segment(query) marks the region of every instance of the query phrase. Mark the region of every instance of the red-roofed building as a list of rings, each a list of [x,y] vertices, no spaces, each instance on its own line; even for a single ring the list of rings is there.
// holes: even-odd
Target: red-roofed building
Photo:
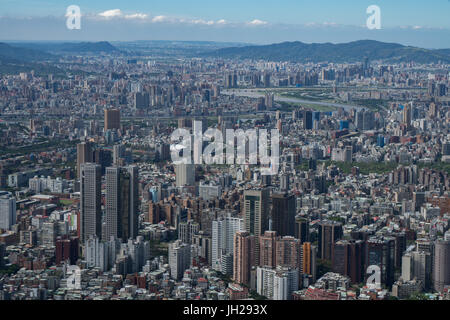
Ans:
[[[238,284],[232,283],[233,284],[229,284],[229,286],[226,290],[230,298],[230,300],[236,300],[247,299],[249,294],[248,290],[249,289]]]

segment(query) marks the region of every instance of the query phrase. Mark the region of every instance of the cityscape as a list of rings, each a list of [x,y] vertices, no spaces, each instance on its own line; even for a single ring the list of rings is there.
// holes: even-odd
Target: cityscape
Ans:
[[[229,26],[229,19],[173,20],[134,10],[135,1],[131,1],[130,10],[118,9],[85,13],[82,0],[80,6],[64,4],[60,17],[61,34],[73,32],[67,40],[48,31],[37,39],[30,24],[28,39],[15,30],[0,31],[0,300],[153,300],[212,301],[317,300],[450,300],[450,48],[449,38],[429,37],[430,45],[421,46],[423,28],[410,28],[411,37],[392,41],[380,33],[370,39],[366,32],[376,32],[385,25],[383,5],[381,9],[381,26],[370,27],[369,3],[361,6],[362,34],[343,41],[303,41],[300,34],[298,38],[254,42],[237,36],[198,40],[193,28],[240,28],[272,35],[280,27],[274,22],[254,18]],[[97,16],[109,23],[132,24],[128,39],[106,37],[93,39],[87,37]],[[173,33],[172,21],[180,37],[134,39],[133,29],[156,23]],[[0,17],[14,17],[15,4],[6,5]],[[450,35],[448,21],[442,21],[440,33]]]

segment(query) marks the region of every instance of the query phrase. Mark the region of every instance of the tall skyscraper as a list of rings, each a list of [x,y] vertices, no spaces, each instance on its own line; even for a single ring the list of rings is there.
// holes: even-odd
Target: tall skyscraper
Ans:
[[[356,112],[355,117],[355,125],[358,130],[370,130],[374,129],[375,121],[375,117],[373,112],[369,110],[367,110],[361,109]]]
[[[435,249],[433,269],[433,273],[434,289],[437,291],[442,292],[445,286],[450,284],[450,241],[441,239],[437,239],[435,243]]]
[[[197,248],[198,248],[198,255],[200,260],[202,260],[209,265],[213,266],[212,257],[212,236],[207,233],[201,230],[196,234],[193,237],[193,246]],[[232,275],[232,264],[230,269],[231,269],[229,273],[230,274]]]
[[[264,86],[266,87],[270,87],[271,85],[271,76],[270,72],[266,71],[265,71],[263,75],[264,82]]]
[[[289,174],[283,173],[280,178],[280,190],[284,192],[285,192],[289,191],[290,187],[289,182],[289,178],[290,178]]]
[[[279,236],[295,236],[295,226],[296,204],[294,195],[290,195],[286,193],[284,194],[272,194],[272,230],[277,232]]]
[[[348,276],[351,278],[352,283],[359,283],[363,281],[364,277],[364,242],[360,240],[338,240],[334,245],[333,255],[332,260],[332,270],[337,273]]]
[[[255,248],[257,240],[255,236],[247,232],[236,232],[234,239],[234,250],[233,273],[233,280],[238,283],[241,284],[249,285],[251,277],[250,275],[252,266],[256,266]]]
[[[303,127],[305,130],[309,130],[313,129],[313,122],[312,111],[305,110],[304,112],[303,110]]]
[[[276,262],[276,247],[277,235],[276,231],[265,231],[264,234],[259,237],[259,265],[266,267],[275,267],[277,263]]]
[[[194,235],[198,233],[200,229],[200,224],[192,220],[191,220],[184,222],[180,222],[178,225],[178,239],[187,244],[192,244]]]
[[[294,238],[294,237],[289,236],[282,237],[276,241],[276,266],[284,266],[294,268],[301,269],[301,245],[300,240]]]
[[[81,221],[80,226],[81,230],[80,231],[81,240],[84,242],[91,236],[101,237],[101,166],[93,163],[82,163],[81,168],[80,185],[81,189],[80,194]]]
[[[441,97],[446,96],[447,91],[447,87],[445,83],[438,83],[436,87],[436,91],[435,93],[437,97]]]
[[[366,268],[372,265],[376,265],[380,268],[381,276],[381,283],[389,287],[393,284],[394,280],[395,260],[394,262],[395,248],[395,239],[391,237],[373,237],[366,241],[365,256],[365,268]]]
[[[147,92],[135,92],[133,95],[133,101],[134,109],[138,110],[139,109],[144,109],[148,108],[151,102],[150,99],[151,98],[149,93]]]
[[[112,162],[111,152],[107,150],[100,148],[96,149],[93,153],[93,161],[97,164],[101,165],[102,171],[102,176],[106,171],[106,167],[111,166]]]
[[[402,272],[401,276],[404,281],[410,281],[414,279],[420,280],[427,291],[431,287],[432,273],[432,257],[430,253],[422,251],[414,251],[406,253],[402,257],[402,262],[401,264]]]
[[[93,159],[93,152],[91,144],[88,142],[82,142],[84,143],[77,144],[77,176],[79,180],[81,175],[81,168],[80,170],[81,164],[94,162]]]
[[[318,230],[318,242],[319,258],[327,260],[331,260],[334,246],[334,243],[342,237],[343,232],[341,223],[334,221],[330,221],[324,220],[326,221],[321,221],[318,225],[319,229]]]
[[[364,128],[364,110],[358,110],[355,114],[355,125],[358,130],[363,130]]]
[[[226,217],[221,217],[213,221],[212,222],[212,267],[220,272],[222,268],[221,263],[221,259],[222,255],[230,254],[234,254],[234,246],[233,246],[235,234],[240,231],[244,231],[244,224],[243,219],[235,217],[228,216]]]
[[[245,230],[251,234],[258,236],[262,235],[268,228],[268,211],[269,189],[262,189],[258,190],[244,190],[244,220]]]
[[[442,144],[442,152],[441,150],[442,155],[446,156],[450,156],[450,141],[447,141]]]
[[[304,242],[306,243],[302,243],[300,255],[301,255],[300,259],[301,265],[300,272],[303,274],[307,274],[311,276],[314,282],[316,278],[316,263],[317,247],[313,245],[309,242]]]
[[[116,166],[120,166],[121,164],[121,159],[122,159],[124,155],[125,149],[124,145],[118,144],[113,146],[113,164]]]
[[[291,300],[293,292],[298,290],[298,282],[299,284],[298,275],[298,269],[294,269],[286,267],[279,267],[275,269],[270,268],[266,267],[257,267],[257,290],[258,294],[262,295],[272,300]]]
[[[346,146],[344,150],[342,151],[344,152],[343,159],[344,162],[351,163],[352,161],[352,155],[353,151],[352,150],[352,146]]]
[[[71,265],[75,265],[79,256],[79,237],[71,237],[69,238],[59,238],[56,240],[55,251],[55,263],[60,264],[61,262],[68,261]]]
[[[408,130],[411,126],[412,116],[412,109],[413,103],[411,102],[410,104],[406,104],[403,109],[403,123],[407,126]]]
[[[168,255],[169,264],[171,272],[171,277],[174,279],[179,280],[183,277],[184,271],[190,267],[191,259],[191,246],[183,243],[179,240],[169,244]]]
[[[395,249],[394,260],[395,268],[401,268],[402,254],[406,251],[407,247],[406,234],[403,232],[396,232],[388,234],[391,236],[395,239]]]
[[[104,131],[111,130],[119,130],[120,128],[121,121],[120,110],[116,109],[105,109],[104,112]]]
[[[102,271],[106,271],[110,270],[116,260],[116,244],[117,240],[112,240],[107,242],[102,240],[98,237],[91,236],[86,239],[84,244],[85,248],[85,258],[88,268],[98,268]],[[128,266],[127,266],[118,272],[122,274],[127,272]],[[123,259],[127,259],[125,251],[126,251],[125,247],[120,256],[123,256]]]
[[[409,252],[402,256],[402,271],[401,276],[402,280],[406,281],[410,281],[414,279],[414,269],[413,257],[411,252]]]
[[[106,227],[102,236],[103,241],[108,241],[112,236],[116,238],[121,238],[122,233],[119,231],[122,227],[120,216],[122,212],[120,197],[121,193],[120,191],[121,183],[121,171],[120,167],[107,167],[106,170]]]
[[[256,236],[257,240],[255,244],[255,256],[257,263],[259,259],[259,244],[258,237],[264,233],[265,231],[269,229],[269,207],[268,203],[269,197],[269,190],[265,188],[258,190],[244,190],[244,205],[243,210],[244,222],[245,230],[251,234]]]
[[[102,237],[104,241],[109,241],[110,237],[120,238],[124,242],[130,239],[136,238],[138,230],[138,210],[139,206],[138,187],[138,170],[136,166],[131,166],[126,168],[118,167],[108,167],[106,170],[106,225],[105,232]]]
[[[265,98],[265,104],[268,109],[271,109],[273,107],[274,103],[274,94],[272,93],[266,93]],[[270,79],[268,80],[270,81]],[[270,86],[270,82],[269,83]],[[278,118],[277,119],[278,121]]]
[[[0,191],[0,229],[9,230],[11,229],[12,225],[16,224],[16,200],[12,193],[4,191]]]
[[[227,73],[225,79],[225,87],[228,88],[237,88],[237,74],[235,73],[229,72],[231,73]]]
[[[138,231],[139,217],[138,213],[139,209],[139,189],[138,166],[128,166],[127,169],[130,180],[129,194],[130,200],[130,213],[128,221],[129,221],[129,238],[134,239],[138,236]]]
[[[176,185],[177,187],[186,186],[191,186],[195,185],[195,165],[193,164],[177,164],[179,165],[175,165],[176,181]]]
[[[309,240],[309,222],[308,218],[300,216],[296,216],[295,221],[295,230],[294,237],[300,240],[301,243],[308,242]]]

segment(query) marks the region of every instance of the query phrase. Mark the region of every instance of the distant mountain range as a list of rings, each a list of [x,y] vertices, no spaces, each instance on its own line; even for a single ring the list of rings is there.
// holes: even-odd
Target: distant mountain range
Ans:
[[[63,52],[68,53],[72,52],[75,53],[99,53],[103,52],[106,53],[116,53],[121,52],[116,47],[105,41],[100,42],[91,42],[69,43],[64,43],[60,44],[48,45],[47,51]]]
[[[19,47],[12,45],[4,43],[0,43],[0,61],[6,61],[15,62],[13,61],[30,62],[50,60],[54,58],[52,54],[31,48],[27,48]]]
[[[322,43],[316,43],[308,44],[300,42],[288,42],[266,45],[245,45],[229,43],[222,43],[184,42],[180,43],[170,42],[141,42],[119,43],[115,46],[106,41],[96,42],[18,42],[0,43],[0,73],[14,73],[33,70],[37,70],[53,72],[65,72],[52,66],[52,62],[56,61],[61,55],[96,54],[106,53],[111,54],[149,54],[165,56],[169,55],[190,57],[194,56],[249,59],[260,59],[270,61],[315,62],[361,62],[367,58],[371,61],[379,60],[388,63],[402,62],[433,63],[441,62],[450,64],[450,49],[430,50],[393,43],[387,43],[370,40],[362,40],[342,44]]]
[[[112,42],[113,45],[120,50],[123,54],[133,56],[146,56],[180,58],[193,57],[197,57],[201,54],[207,51],[212,51],[223,48],[245,46],[251,44],[232,42],[195,41],[180,41],[158,40],[139,40],[137,41],[122,41]]]
[[[16,47],[5,43],[0,43],[0,74],[16,74],[22,72],[28,72],[32,70],[39,74],[46,73],[57,73],[61,71],[55,67],[45,63],[52,60],[56,57],[48,53],[33,49]]]
[[[102,41],[100,42],[27,42],[11,43],[11,45],[22,48],[26,48],[57,54],[68,54],[72,53],[76,54],[91,53],[99,53],[103,52],[108,53],[117,53],[121,51],[106,41]]]
[[[107,53],[120,53],[120,50],[108,42],[76,42],[72,43],[50,42],[12,42],[10,43],[0,43],[0,73],[11,73],[28,72],[34,70],[38,73],[59,73],[64,72],[50,64],[57,60],[59,55],[70,54],[96,54],[104,52]]]
[[[202,55],[207,56],[224,58],[257,59],[276,61],[309,62],[333,62],[337,63],[362,61],[366,58],[373,61],[378,60],[392,63],[397,62],[435,63],[439,62],[450,63],[450,49],[430,50],[393,43],[387,43],[370,40],[362,40],[352,42],[339,44],[325,43],[314,43],[310,44],[299,42],[288,42],[266,45],[256,45],[240,47],[232,47],[219,49],[214,51],[206,52]]]

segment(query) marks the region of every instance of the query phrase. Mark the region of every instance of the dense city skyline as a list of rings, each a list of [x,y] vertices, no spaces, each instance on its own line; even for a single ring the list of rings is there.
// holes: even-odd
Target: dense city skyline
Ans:
[[[175,0],[153,4],[141,1],[79,1],[83,14],[79,16],[75,5],[64,18],[67,1],[1,1],[0,22],[0,301],[29,300],[154,300],[148,310],[159,309],[167,315],[224,317],[237,315],[241,309],[258,316],[277,316],[274,306],[283,307],[282,301],[294,300],[289,306],[302,309],[310,301],[383,301],[394,304],[399,300],[450,301],[450,48],[450,31],[446,8],[450,2],[380,1],[381,21],[377,6],[370,6],[374,16],[366,22],[368,1],[290,1],[208,2]],[[163,309],[161,302],[172,300]]]

